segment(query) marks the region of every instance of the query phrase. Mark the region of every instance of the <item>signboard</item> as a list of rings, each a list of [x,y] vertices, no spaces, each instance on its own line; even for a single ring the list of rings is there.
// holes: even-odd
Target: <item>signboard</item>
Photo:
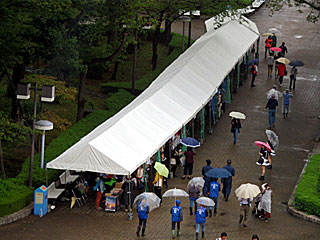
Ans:
[[[37,192],[35,194],[35,203],[38,204],[43,204],[43,193]]]

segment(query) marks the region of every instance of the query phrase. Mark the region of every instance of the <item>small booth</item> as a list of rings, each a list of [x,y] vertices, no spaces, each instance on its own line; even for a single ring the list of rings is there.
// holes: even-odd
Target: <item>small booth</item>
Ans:
[[[48,188],[43,185],[34,191],[34,215],[37,215],[41,217],[45,215],[47,213],[48,205]]]
[[[105,196],[106,196],[105,203],[105,211],[110,212],[115,212],[119,209],[120,205],[120,198],[122,191],[121,187],[121,183],[116,183],[115,187],[112,189],[110,193],[106,193]]]

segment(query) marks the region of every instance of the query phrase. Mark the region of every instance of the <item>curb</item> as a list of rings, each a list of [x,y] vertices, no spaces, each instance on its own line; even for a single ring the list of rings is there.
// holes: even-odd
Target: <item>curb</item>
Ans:
[[[34,204],[32,201],[29,205],[22,209],[16,212],[6,216],[2,217],[0,217],[0,226],[3,225],[11,223],[19,220],[28,216],[32,214],[33,206],[34,208]]]
[[[320,217],[313,215],[309,215],[306,213],[302,211],[298,210],[294,208],[294,196],[296,192],[297,187],[301,179],[305,172],[305,170],[309,162],[309,161],[310,160],[306,161],[297,181],[297,182],[291,195],[288,202],[287,209],[290,214],[296,217],[302,218],[305,220],[315,223],[320,224]],[[317,149],[317,146],[319,149],[320,144],[318,143],[316,143],[314,149]],[[309,156],[310,159],[312,155],[319,153],[318,151],[317,153],[313,151]]]

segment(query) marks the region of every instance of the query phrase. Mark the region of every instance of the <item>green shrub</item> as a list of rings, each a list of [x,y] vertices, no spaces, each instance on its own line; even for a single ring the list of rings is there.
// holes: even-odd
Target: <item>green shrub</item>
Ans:
[[[133,100],[134,97],[129,93],[123,90],[122,90],[108,98],[107,103],[109,107],[109,110],[100,110],[92,113],[77,123],[73,125],[65,131],[57,138],[52,141],[46,148],[45,155],[45,162],[49,162],[57,157],[90,132],[99,125],[114,115]],[[21,172],[16,178],[4,179],[0,180],[0,216],[4,216],[19,210],[29,204],[33,198],[33,188],[26,187],[29,174],[29,157],[23,164]],[[38,187],[46,183],[46,171],[40,168],[41,157],[39,152],[34,158],[33,186]],[[50,183],[57,180],[61,172],[60,170],[47,169],[48,183]]]
[[[309,214],[320,216],[320,191],[319,193],[318,188],[320,173],[320,154],[313,156],[308,165],[305,172],[298,185],[294,198],[294,206],[296,209],[301,210]]]

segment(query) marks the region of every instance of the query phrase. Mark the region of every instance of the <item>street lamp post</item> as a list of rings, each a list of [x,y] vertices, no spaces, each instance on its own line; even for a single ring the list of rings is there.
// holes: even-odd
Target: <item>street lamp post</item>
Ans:
[[[52,130],[53,128],[53,123],[47,120],[40,120],[35,123],[35,129],[44,131],[43,132],[42,137],[41,154],[41,164],[40,166],[43,170],[44,162],[44,157],[45,139],[45,131]]]
[[[185,22],[190,22],[191,20],[191,18],[187,16],[182,16],[179,18],[183,23],[183,36],[182,47],[182,51],[184,51],[185,47]]]
[[[34,90],[33,109],[33,114],[32,131],[31,150],[30,159],[29,174],[28,187],[32,187],[33,164],[34,162],[34,150],[35,136],[34,129],[35,131],[36,118],[37,96],[37,94],[38,90],[42,90],[42,94],[41,101],[50,102],[54,101],[54,98],[55,86],[43,85],[41,89],[39,88],[38,87],[38,83],[35,83],[35,87],[31,89],[31,84],[29,83],[27,84],[18,84],[17,89],[17,99],[22,99],[26,100],[30,98],[30,90]]]

